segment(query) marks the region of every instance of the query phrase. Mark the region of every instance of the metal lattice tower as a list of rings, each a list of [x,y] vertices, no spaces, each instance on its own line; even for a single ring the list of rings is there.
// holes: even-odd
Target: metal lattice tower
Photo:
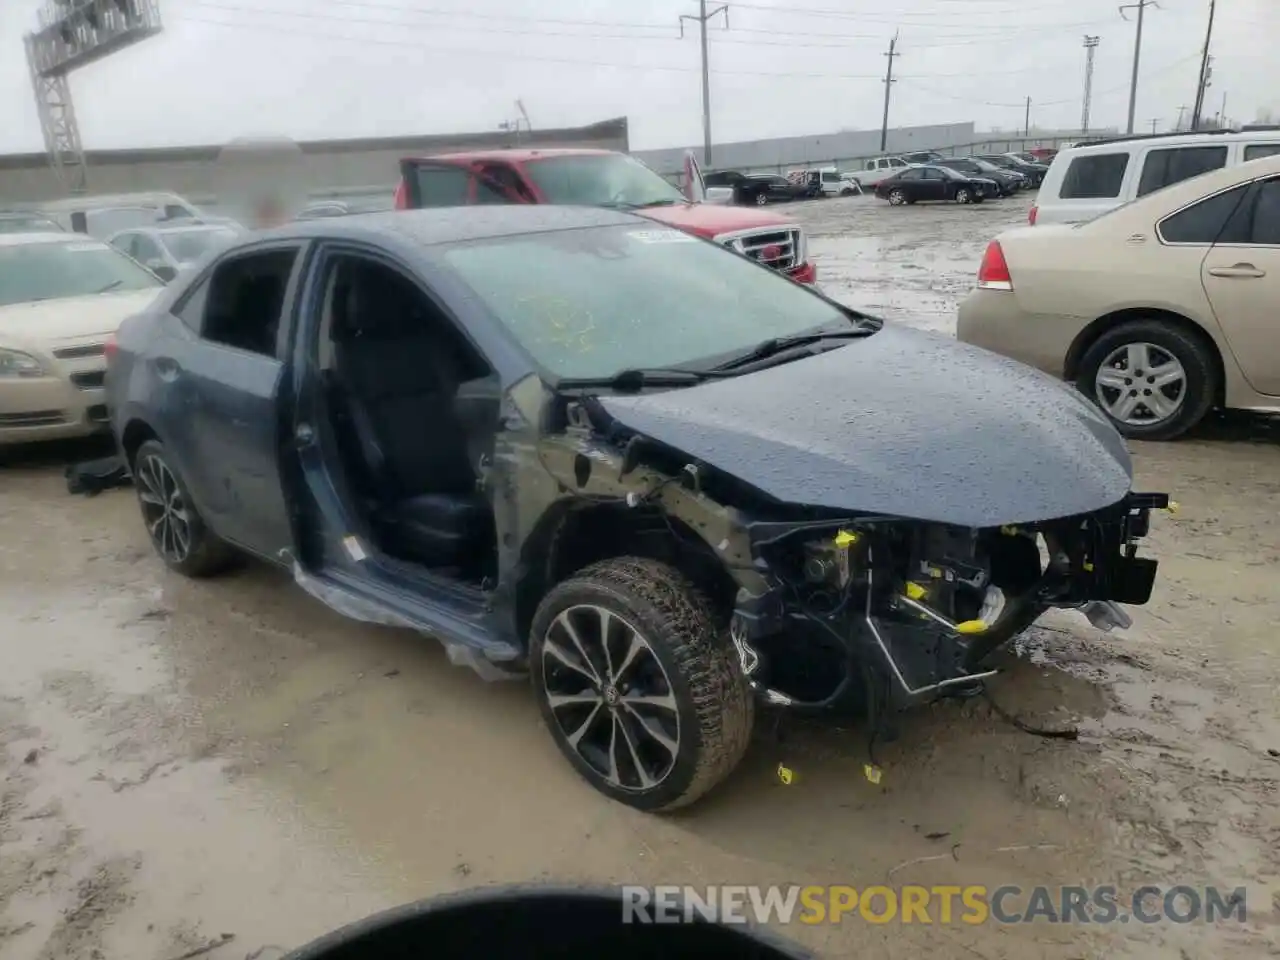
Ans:
[[[1083,45],[1086,50],[1086,62],[1084,78],[1083,106],[1082,110],[1081,131],[1082,136],[1087,134],[1089,126],[1092,92],[1092,84],[1096,49],[1100,42],[1100,37],[1085,35]]]
[[[87,186],[87,169],[69,82],[70,73],[162,31],[158,0],[49,0],[39,13],[37,28],[23,38],[41,126],[50,164],[60,181],[72,193],[83,192]]]

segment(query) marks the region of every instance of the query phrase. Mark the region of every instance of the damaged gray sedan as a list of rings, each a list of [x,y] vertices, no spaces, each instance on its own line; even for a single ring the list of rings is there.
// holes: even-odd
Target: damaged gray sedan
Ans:
[[[688,805],[729,774],[746,750],[757,702],[812,710],[864,695],[876,730],[890,713],[928,698],[979,691],[993,653],[1052,607],[1076,608],[1104,629],[1129,622],[1119,605],[1147,602],[1157,566],[1135,548],[1165,495],[1133,493],[1126,446],[1100,413],[1047,376],[974,348],[860,315],[728,249],[624,212],[543,205],[391,213],[307,222],[241,239],[122,326],[109,350],[108,395],[115,435],[134,477],[142,516],[160,557],[181,574],[212,576],[247,552],[288,567],[301,587],[348,617],[419,629],[487,678],[530,677],[550,734],[576,770],[606,796],[648,811]]]

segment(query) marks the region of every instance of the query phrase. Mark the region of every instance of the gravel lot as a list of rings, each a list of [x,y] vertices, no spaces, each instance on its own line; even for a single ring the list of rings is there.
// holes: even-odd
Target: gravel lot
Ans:
[[[910,717],[898,741],[881,748],[882,784],[864,780],[865,733],[856,726],[765,717],[743,768],[706,802],[673,819],[650,818],[604,801],[576,778],[543,731],[524,684],[487,684],[448,664],[439,647],[406,632],[352,624],[310,600],[278,573],[256,566],[215,582],[193,583],[166,573],[148,548],[131,492],[117,490],[92,499],[67,496],[54,451],[0,472],[0,732],[6,769],[0,800],[0,956],[7,960],[166,960],[198,954],[215,960],[272,960],[308,938],[381,907],[472,885],[523,880],[683,883],[1013,884],[1248,885],[1250,923],[1217,925],[870,925],[860,921],[785,931],[827,956],[1028,958],[1277,956],[1271,888],[1280,872],[1280,668],[1274,652],[1280,613],[1280,453],[1265,423],[1221,422],[1191,441],[1134,447],[1139,487],[1172,491],[1182,511],[1155,518],[1151,549],[1163,561],[1155,598],[1125,636],[1097,634],[1082,618],[1062,616],[1028,636],[992,693],[1002,707],[1039,726],[1078,726],[1077,742],[1023,734],[979,702],[939,704]],[[945,331],[991,234],[1025,219],[1025,202],[891,208],[868,197],[799,204],[826,287],[850,303],[901,321]],[[797,773],[788,787],[774,775],[781,761]]]

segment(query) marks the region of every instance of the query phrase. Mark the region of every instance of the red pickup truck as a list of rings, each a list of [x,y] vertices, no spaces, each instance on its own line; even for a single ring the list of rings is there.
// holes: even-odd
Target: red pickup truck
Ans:
[[[817,270],[809,259],[804,229],[792,219],[760,208],[750,209],[701,202],[704,195],[703,178],[692,155],[686,157],[686,193],[680,191],[641,162],[623,153],[586,149],[500,149],[401,160],[401,179],[395,198],[396,209],[503,203],[551,203],[616,207],[727,246],[802,283],[815,283]]]

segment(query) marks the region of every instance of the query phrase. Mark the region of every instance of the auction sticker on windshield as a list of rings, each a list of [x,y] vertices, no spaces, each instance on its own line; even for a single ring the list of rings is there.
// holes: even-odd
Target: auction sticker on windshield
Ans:
[[[690,243],[695,242],[695,238],[688,234],[677,230],[644,230],[628,232],[628,236],[640,242],[652,244],[659,243]]]

